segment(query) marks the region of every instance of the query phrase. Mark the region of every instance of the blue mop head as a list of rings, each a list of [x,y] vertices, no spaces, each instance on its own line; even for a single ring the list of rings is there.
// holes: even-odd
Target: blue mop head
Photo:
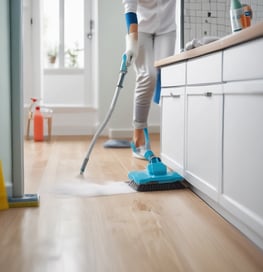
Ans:
[[[185,179],[176,172],[167,171],[167,168],[165,164],[163,164],[160,158],[155,156],[151,150],[148,150],[144,156],[149,162],[145,170],[141,171],[132,171],[128,173],[128,177],[130,180],[130,186],[139,191],[148,191],[161,190],[180,189],[185,187],[181,182]]]

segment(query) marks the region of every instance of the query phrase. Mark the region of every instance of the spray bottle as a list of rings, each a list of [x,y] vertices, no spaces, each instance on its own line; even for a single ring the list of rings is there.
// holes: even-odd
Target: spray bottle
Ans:
[[[232,32],[236,32],[242,30],[242,25],[243,15],[244,17],[242,6],[239,0],[231,0],[230,10],[230,14],[231,24]]]
[[[40,108],[38,105],[35,109],[34,116],[34,141],[43,141],[44,135],[43,137],[44,124],[43,115],[40,110]]]
[[[37,99],[35,98],[31,98],[31,103],[28,110],[28,118],[31,119],[33,118],[33,112],[34,106],[37,101]]]

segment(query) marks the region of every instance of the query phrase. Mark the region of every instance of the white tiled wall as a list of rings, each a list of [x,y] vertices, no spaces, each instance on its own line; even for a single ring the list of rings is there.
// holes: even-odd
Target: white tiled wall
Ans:
[[[200,38],[204,36],[215,36],[222,37],[231,33],[230,19],[229,15],[230,5],[230,0],[184,0],[185,12],[184,25],[185,32],[184,37],[186,43],[194,38]],[[253,11],[253,15],[252,24],[255,24],[256,22],[263,21],[263,0],[245,0],[240,3],[250,5]]]

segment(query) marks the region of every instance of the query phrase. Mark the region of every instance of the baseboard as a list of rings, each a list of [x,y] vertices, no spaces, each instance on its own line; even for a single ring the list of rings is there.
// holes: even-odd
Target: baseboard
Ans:
[[[81,135],[79,136],[86,135],[93,135],[96,133],[97,127],[93,126],[54,126],[52,129],[52,135],[55,136],[74,136]],[[103,132],[102,130],[101,136],[107,136],[111,139],[131,139],[133,133],[133,129],[131,128],[119,129],[113,129],[111,128],[107,130],[106,127]],[[150,126],[149,129],[149,133],[160,133],[160,127],[158,126]],[[46,135],[47,131],[45,128],[44,132]],[[32,132],[31,131],[30,136],[32,136]]]
[[[131,139],[132,135],[132,129],[109,129],[108,132],[108,137],[111,139]]]
[[[52,131],[52,135],[57,136],[65,136],[65,135],[69,136],[74,135],[72,136],[83,135],[91,135],[95,134],[96,130],[96,127],[92,126],[85,127],[81,126],[55,126]],[[102,135],[107,135],[106,132],[103,132]]]
[[[132,128],[120,129],[114,129],[110,128],[108,131],[108,137],[111,139],[119,139],[123,138],[124,139],[131,139],[133,133],[133,129]],[[148,127],[149,133],[160,133],[160,126],[150,126]]]

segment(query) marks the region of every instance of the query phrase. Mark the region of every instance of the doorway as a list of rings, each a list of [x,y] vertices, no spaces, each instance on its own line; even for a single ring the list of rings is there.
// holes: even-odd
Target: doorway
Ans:
[[[24,67],[24,103],[26,107],[29,106],[32,97],[36,97],[41,105],[56,107],[87,107],[94,104],[94,97],[91,86],[92,45],[93,41],[94,23],[92,19],[92,1],[80,0],[23,0],[23,22],[24,44],[23,53]]]

